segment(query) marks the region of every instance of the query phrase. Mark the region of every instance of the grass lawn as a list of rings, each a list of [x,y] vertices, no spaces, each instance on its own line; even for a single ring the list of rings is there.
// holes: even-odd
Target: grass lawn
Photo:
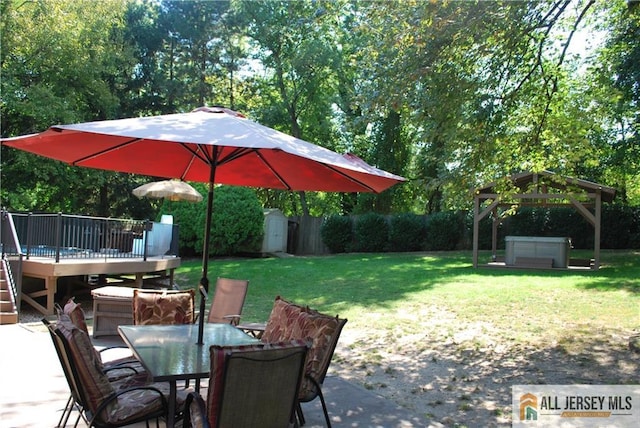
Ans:
[[[640,251],[603,251],[600,270],[542,270],[472,267],[472,252],[381,254],[352,254],[317,257],[212,260],[209,266],[210,296],[217,276],[250,279],[250,285],[243,312],[243,321],[266,321],[276,295],[348,319],[329,371],[399,404],[423,419],[455,427],[511,426],[511,386],[533,384],[637,384],[640,367],[640,356],[628,348],[629,337],[640,333]],[[184,261],[176,273],[176,282],[183,288],[197,286],[201,273],[201,261]],[[589,253],[572,252],[572,257],[591,257]]]
[[[472,267],[471,252],[354,254],[313,257],[242,259],[213,259],[209,265],[211,298],[216,276],[249,279],[250,285],[243,312],[243,321],[263,321],[268,318],[274,297],[278,295],[298,303],[306,304],[323,312],[340,315],[349,319],[347,326],[351,329],[372,327],[391,332],[406,331],[426,318],[447,314],[458,322],[482,323],[489,329],[498,329],[504,339],[525,342],[542,340],[561,343],[567,336],[602,329],[639,332],[640,326],[640,251],[602,251],[602,268],[598,271],[536,270]],[[201,260],[188,260],[176,271],[176,282],[183,288],[196,286],[201,275]],[[443,319],[442,327],[446,336],[447,323]]]

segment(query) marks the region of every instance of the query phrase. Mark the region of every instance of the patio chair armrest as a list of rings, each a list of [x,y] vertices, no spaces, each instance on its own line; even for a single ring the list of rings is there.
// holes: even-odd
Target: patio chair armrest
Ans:
[[[93,426],[95,420],[107,407],[111,403],[116,400],[121,396],[133,391],[144,390],[148,390],[156,392],[159,396],[161,400],[163,413],[165,417],[167,412],[168,406],[167,399],[161,390],[155,387],[151,386],[139,386],[122,390],[122,391],[115,392],[108,396],[97,408],[95,413],[92,417],[87,426]]]
[[[209,428],[208,418],[207,417],[206,404],[202,396],[197,392],[191,392],[187,395],[184,406],[183,428],[190,428],[194,427]]]
[[[110,380],[119,379],[133,375],[135,375],[139,373],[135,368],[127,365],[124,362],[122,365],[118,365],[110,367],[104,369],[104,373],[108,376]],[[125,370],[129,370],[133,373],[127,374],[119,374],[116,376],[109,376],[109,372],[113,371],[117,371],[115,370],[122,370],[127,371]]]
[[[103,363],[107,363],[112,360],[110,359],[105,360],[105,356],[110,353],[107,351],[121,350],[125,350],[129,351],[128,356],[132,355],[131,354],[130,350],[128,347],[124,346],[108,346],[110,347],[106,347],[98,349],[97,350],[97,351]],[[116,358],[111,358],[114,360],[120,359],[122,357],[118,357]]]
[[[239,324],[241,317],[241,315],[226,315],[222,318],[230,320],[230,324],[236,326]]]

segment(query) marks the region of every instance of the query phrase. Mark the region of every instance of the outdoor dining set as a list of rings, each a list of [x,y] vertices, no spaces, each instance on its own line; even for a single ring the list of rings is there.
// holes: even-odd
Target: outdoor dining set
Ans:
[[[131,351],[131,356],[108,361],[104,357],[106,348],[99,351],[93,345],[82,308],[71,300],[63,307],[59,307],[57,321],[43,320],[49,331],[71,393],[57,426],[65,427],[72,413],[78,413],[74,427],[83,419],[87,425],[98,427],[117,427],[155,420],[157,425],[164,419],[166,426],[205,427],[292,427],[306,424],[301,404],[320,398],[327,426],[331,426],[326,404],[321,389],[339,337],[347,320],[325,314],[276,296],[270,316],[264,324],[240,322],[249,281],[218,277],[212,304],[207,313],[196,313],[196,290],[165,290],[135,289],[132,301],[133,325],[119,325],[118,333]],[[201,332],[196,322],[198,316],[206,319]],[[200,388],[205,381],[208,386],[206,392]]]

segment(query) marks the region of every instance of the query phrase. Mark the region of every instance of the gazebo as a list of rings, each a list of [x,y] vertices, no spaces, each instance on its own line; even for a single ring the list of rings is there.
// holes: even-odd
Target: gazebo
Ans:
[[[473,266],[478,268],[479,232],[480,221],[493,212],[492,235],[492,253],[495,259],[497,249],[497,229],[508,209],[517,206],[539,206],[543,207],[564,206],[573,206],[577,211],[594,229],[594,271],[600,268],[601,202],[612,202],[615,195],[615,189],[601,184],[574,178],[561,176],[547,170],[540,172],[525,172],[510,176],[503,183],[506,191],[499,191],[499,183],[494,182],[479,188],[475,190],[474,199],[473,250]]]

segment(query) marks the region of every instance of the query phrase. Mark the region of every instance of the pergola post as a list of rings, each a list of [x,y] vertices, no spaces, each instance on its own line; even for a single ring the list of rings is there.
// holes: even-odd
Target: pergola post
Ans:
[[[594,241],[594,270],[598,270],[600,266],[600,251],[601,229],[601,190],[596,190],[595,204]]]
[[[479,233],[479,208],[480,204],[479,195],[476,194],[474,197],[474,204],[473,227],[473,267],[476,268],[478,267],[478,251],[479,243],[478,245]]]

